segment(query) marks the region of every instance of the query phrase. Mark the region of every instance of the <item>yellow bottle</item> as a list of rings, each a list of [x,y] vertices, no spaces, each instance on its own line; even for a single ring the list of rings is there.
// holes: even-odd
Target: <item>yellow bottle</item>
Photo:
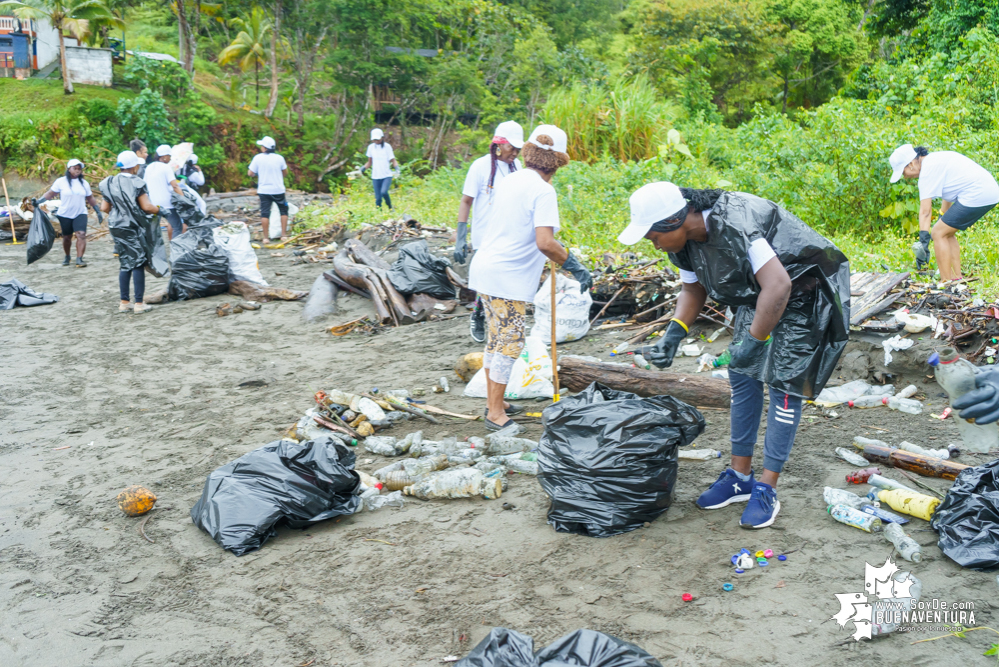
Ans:
[[[940,499],[916,492],[894,489],[892,490],[880,490],[877,494],[878,500],[889,505],[894,510],[929,521],[936,509],[941,503]]]

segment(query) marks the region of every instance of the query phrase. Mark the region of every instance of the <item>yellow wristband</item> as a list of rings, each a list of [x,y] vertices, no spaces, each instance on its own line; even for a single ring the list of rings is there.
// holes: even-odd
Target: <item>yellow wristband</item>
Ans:
[[[685,323],[680,320],[676,318],[672,318],[672,320],[670,321],[676,322],[682,326],[686,333],[689,333],[689,328]]]

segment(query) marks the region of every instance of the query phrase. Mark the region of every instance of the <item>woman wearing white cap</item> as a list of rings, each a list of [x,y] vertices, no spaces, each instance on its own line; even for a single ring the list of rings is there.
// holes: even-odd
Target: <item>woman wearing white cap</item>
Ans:
[[[91,187],[83,177],[84,163],[77,159],[72,159],[68,162],[65,175],[57,179],[41,199],[48,200],[58,196],[61,201],[56,215],[61,225],[64,253],[63,267],[70,265],[71,238],[76,237],[76,267],[87,267],[83,257],[86,247],[87,214],[86,207],[88,203],[95,211],[99,224],[103,224],[103,216],[93,195]]]
[[[198,156],[192,152],[180,169],[175,174],[179,180],[183,180],[189,187],[196,192],[205,184],[205,178],[201,168],[197,166],[198,162]]]
[[[169,164],[172,153],[172,147],[164,143],[156,149],[155,160],[146,166],[143,178],[147,186],[147,190],[150,201],[161,210],[160,216],[168,222],[168,238],[172,239],[173,235],[180,235],[184,230],[183,222],[177,212],[173,210],[172,199],[172,193],[182,196],[182,191],[179,186],[179,182]]]
[[[685,189],[661,181],[643,186],[630,197],[631,221],[618,240],[627,246],[647,238],[679,268],[682,285],[672,322],[646,358],[661,369],[671,365],[677,349],[710,296],[721,305],[736,308],[729,373],[732,395],[731,420],[732,464],[696,502],[701,509],[718,509],[733,503],[749,501],[739,523],[745,529],[771,526],[780,509],[775,487],[791,449],[801,415],[801,399],[813,399],[828,381],[848,340],[850,287],[849,261],[837,247],[777,204],[746,193]],[[764,404],[763,384],[769,385],[770,398],[761,478],[755,479],[752,461]]]
[[[118,155],[117,165],[120,173],[108,177],[100,182],[99,188],[104,198],[101,207],[104,212],[109,214],[108,223],[120,264],[119,280],[120,296],[119,312],[144,313],[152,308],[143,302],[145,283],[144,270],[150,265],[157,238],[161,234],[158,222],[150,217],[161,212],[159,207],[152,203],[148,195],[146,182],[137,176],[140,166],[140,158],[132,151],[124,151]],[[134,307],[130,305],[129,287],[130,277],[134,285]]]
[[[952,151],[929,152],[926,148],[905,144],[894,151],[889,159],[893,172],[890,182],[894,183],[902,178],[917,179],[920,199],[919,224],[919,241],[913,247],[917,261],[917,268],[922,268],[929,260],[929,241],[933,239],[941,281],[960,280],[962,275],[959,244],[955,233],[968,229],[999,203],[999,185],[991,173],[966,156]],[[942,198],[941,215],[931,232],[932,200]]]
[[[560,226],[557,196],[551,181],[557,169],[568,164],[566,132],[552,125],[542,125],[535,128],[523,149],[524,169],[508,175],[496,186],[493,220],[486,228],[469,270],[469,287],[478,292],[486,313],[487,334],[483,366],[487,380],[487,408],[485,426],[491,430],[499,430],[510,422],[508,415],[518,413],[522,408],[505,403],[504,395],[514,361],[518,358],[525,344],[525,320],[527,303],[533,300],[547,258],[560,265],[581,283],[581,292],[590,288],[592,280],[588,270],[554,238]]]
[[[255,143],[259,146],[259,153],[253,157],[248,168],[248,173],[251,177],[256,176],[258,182],[257,191],[259,199],[263,241],[270,240],[269,223],[272,206],[277,205],[280,213],[281,239],[286,241],[289,208],[285,193],[286,189],[284,181],[288,167],[284,157],[276,152],[276,141],[268,135]]]
[[[362,174],[366,169],[371,168],[371,176],[375,196],[376,206],[380,208],[383,200],[391,211],[393,207],[389,193],[393,175],[392,166],[398,171],[399,165],[395,157],[392,146],[384,141],[384,132],[379,128],[373,128],[370,134],[370,142],[366,152],[368,159],[366,163],[361,169]]]
[[[474,161],[469,169],[464,182],[459,208],[454,259],[459,264],[465,263],[469,252],[467,238],[469,214],[474,213],[471,240],[472,251],[479,248],[488,223],[493,213],[495,187],[509,174],[523,168],[517,157],[524,143],[522,127],[514,121],[506,121],[497,126],[487,154]],[[478,343],[485,342],[485,316],[481,300],[477,298],[475,309],[470,320],[471,337]]]

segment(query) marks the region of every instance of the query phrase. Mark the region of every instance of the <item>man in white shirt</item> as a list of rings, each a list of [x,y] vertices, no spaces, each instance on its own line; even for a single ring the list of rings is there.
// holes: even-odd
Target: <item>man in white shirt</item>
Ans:
[[[171,146],[165,144],[159,146],[156,150],[156,160],[146,166],[144,180],[147,186],[149,200],[152,204],[161,207],[160,216],[168,221],[168,238],[172,240],[173,236],[183,233],[184,226],[177,212],[173,210],[172,201],[172,192],[182,196],[178,181],[169,165],[172,152]]]
[[[263,240],[269,240],[269,221],[273,203],[277,205],[281,215],[281,240],[287,240],[288,206],[285,194],[286,190],[284,180],[288,168],[285,159],[281,155],[276,153],[276,141],[268,135],[255,143],[259,146],[259,152],[252,160],[248,168],[248,173],[251,177],[256,176],[258,182],[257,191],[260,203],[260,210]]]
[[[399,165],[395,157],[392,146],[384,141],[384,132],[379,128],[374,128],[370,134],[370,142],[366,152],[368,159],[366,163],[361,169],[362,174],[366,169],[371,168],[371,175],[375,196],[376,206],[381,209],[382,199],[391,211],[393,208],[389,192],[394,172],[391,168],[399,169]]]

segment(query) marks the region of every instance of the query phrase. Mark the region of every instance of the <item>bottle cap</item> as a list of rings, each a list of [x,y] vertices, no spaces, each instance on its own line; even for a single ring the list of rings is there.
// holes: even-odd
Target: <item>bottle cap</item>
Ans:
[[[693,598],[692,594],[688,593],[684,593],[683,595],[682,593],[682,598],[685,602],[689,602],[693,600]]]
[[[778,560],[781,561],[786,561],[787,557],[787,556],[782,554],[778,556]]]
[[[770,549],[766,549],[763,553],[764,557],[770,559],[773,555],[773,551]]]
[[[763,557],[764,557],[764,551],[760,550],[757,550],[754,555],[757,559],[757,560]]]
[[[768,561],[765,559],[762,559],[758,560],[758,566],[761,567],[765,567],[768,565]]]
[[[885,397],[881,399],[881,401],[883,405],[887,405],[889,401],[889,397]]]
[[[731,561],[733,565],[737,563],[738,559],[740,554],[736,554],[731,557]]]
[[[740,574],[744,573],[744,569],[740,568],[736,568],[735,571],[735,573]]]
[[[730,583],[724,583],[722,587],[724,591],[731,591],[734,589],[734,585]]]
[[[928,364],[935,367],[940,363],[940,358],[938,352],[934,352],[928,357],[927,362]]]
[[[852,408],[855,407],[853,399],[849,401],[847,401],[848,406]]]

